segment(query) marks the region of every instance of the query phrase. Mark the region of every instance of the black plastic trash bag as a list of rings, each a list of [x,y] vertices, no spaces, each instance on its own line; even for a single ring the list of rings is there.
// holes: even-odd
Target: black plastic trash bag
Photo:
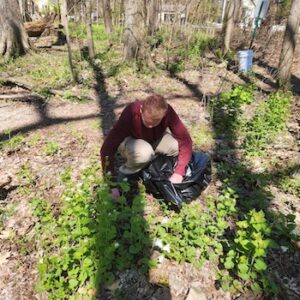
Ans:
[[[191,160],[187,167],[185,176],[182,183],[178,184],[173,184],[167,179],[172,175],[177,163],[177,157],[173,157],[162,155],[157,156],[146,169],[142,170],[142,176],[147,192],[151,193],[156,197],[162,198],[166,201],[176,205],[177,208],[181,209],[183,201],[184,202],[188,203],[200,195],[201,191],[205,189],[211,180],[211,162],[209,157],[206,153],[194,152],[193,153]]]

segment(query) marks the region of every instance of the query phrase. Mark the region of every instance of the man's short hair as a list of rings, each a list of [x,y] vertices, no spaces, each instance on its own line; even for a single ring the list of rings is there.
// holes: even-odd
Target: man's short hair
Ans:
[[[151,116],[154,119],[158,119],[163,118],[168,108],[168,105],[164,97],[160,95],[156,94],[155,94],[147,97],[143,102],[142,106],[142,110],[143,112],[147,111]]]

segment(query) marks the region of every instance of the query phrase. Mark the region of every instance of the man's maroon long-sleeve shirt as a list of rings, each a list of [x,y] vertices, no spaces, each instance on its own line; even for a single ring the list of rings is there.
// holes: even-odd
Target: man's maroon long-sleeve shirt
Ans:
[[[174,172],[184,176],[185,174],[185,169],[191,158],[192,152],[192,140],[187,130],[172,107],[168,105],[167,113],[163,118],[158,126],[152,128],[148,128],[144,126],[141,115],[141,111],[142,101],[136,101],[126,106],[126,107],[121,114],[119,119],[109,133],[104,142],[101,149],[101,158],[103,170],[110,171],[114,174],[114,156],[119,146],[126,137],[130,136],[136,139],[143,139],[152,145],[163,136],[167,128],[169,128],[173,137],[178,141],[179,147],[178,163]]]

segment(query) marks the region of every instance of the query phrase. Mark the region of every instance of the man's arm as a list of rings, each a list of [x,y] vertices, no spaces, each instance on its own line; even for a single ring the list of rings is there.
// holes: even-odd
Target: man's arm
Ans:
[[[130,135],[130,127],[132,123],[132,117],[131,108],[129,104],[123,111],[120,116],[119,120],[117,122],[111,130],[108,135],[105,139],[100,151],[102,164],[103,172],[106,173],[110,171],[115,176],[114,167],[114,156],[118,148],[121,143],[126,137]]]
[[[179,183],[182,181],[182,177],[185,176],[186,168],[191,158],[192,154],[192,140],[189,133],[177,114],[171,106],[169,106],[169,110],[170,118],[169,127],[173,136],[178,142],[179,149],[178,162],[173,174],[170,179],[174,183]],[[180,180],[180,178],[178,175],[182,176]]]

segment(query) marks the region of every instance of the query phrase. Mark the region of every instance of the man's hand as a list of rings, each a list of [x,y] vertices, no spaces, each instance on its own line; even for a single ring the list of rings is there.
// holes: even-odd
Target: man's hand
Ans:
[[[111,195],[113,200],[117,201],[119,199],[120,195],[119,189],[117,188],[112,188],[111,191]]]
[[[183,179],[183,176],[179,174],[175,173],[173,173],[173,174],[169,179],[172,183],[176,184],[178,183],[182,183]]]

